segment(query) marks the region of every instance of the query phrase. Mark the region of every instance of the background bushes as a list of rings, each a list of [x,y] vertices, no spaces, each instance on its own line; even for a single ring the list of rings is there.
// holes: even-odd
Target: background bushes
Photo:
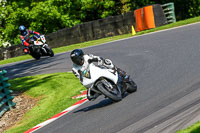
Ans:
[[[59,29],[70,27],[80,23],[94,20],[104,18],[110,16],[122,14],[129,11],[132,11],[138,8],[153,4],[163,4],[171,2],[171,0],[160,0],[159,2],[155,0],[11,0],[1,0],[0,3],[0,47],[2,43],[7,41],[13,44],[19,44],[20,42],[18,29],[19,25],[23,25],[29,28],[39,32],[45,34],[57,31]],[[200,15],[200,0],[174,0],[175,8],[176,20],[182,20]]]

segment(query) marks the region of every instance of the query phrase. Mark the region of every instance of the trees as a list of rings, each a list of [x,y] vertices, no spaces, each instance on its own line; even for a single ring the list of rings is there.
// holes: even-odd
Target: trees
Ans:
[[[0,0],[0,48],[4,42],[4,35],[3,28],[4,28],[6,27],[1,27],[5,24],[6,12],[6,5],[7,1],[6,0],[2,0],[1,2]]]
[[[73,26],[80,22],[80,20],[75,20],[77,19],[73,17],[73,15],[70,16],[69,12],[71,4],[70,0],[47,0],[43,2],[43,1],[28,0],[28,1],[24,0],[20,0],[20,1],[15,0],[11,2],[5,2],[5,8],[1,11],[1,15],[5,16],[1,18],[0,29],[1,35],[3,39],[3,40],[7,40],[13,44],[18,44],[20,43],[18,26],[23,25],[28,28],[42,33],[44,34],[54,32],[59,29]],[[0,7],[3,8],[3,6]]]
[[[80,23],[90,21],[107,17],[113,15],[117,15],[149,5],[154,4],[163,4],[171,2],[171,0],[161,0],[158,2],[155,0],[14,0],[10,1],[4,0],[0,0],[0,46],[3,41],[8,41],[14,44],[19,44],[20,42],[18,34],[19,34],[18,28],[20,24],[24,26],[37,31],[41,33],[46,34],[57,31],[59,29],[70,27]],[[178,21],[179,20],[188,18],[200,15],[200,0],[184,0],[186,1],[178,0],[174,0],[176,17]]]

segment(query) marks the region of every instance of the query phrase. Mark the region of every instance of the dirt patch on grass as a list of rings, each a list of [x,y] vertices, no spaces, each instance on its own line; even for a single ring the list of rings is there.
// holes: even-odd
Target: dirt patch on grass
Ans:
[[[25,113],[29,111],[29,110],[35,106],[38,100],[38,99],[30,97],[22,93],[15,93],[14,96],[15,96],[13,100],[14,104],[15,102],[16,104],[15,108],[8,111],[1,117],[0,118],[0,133],[4,132],[4,131],[13,126],[19,121],[21,120]]]

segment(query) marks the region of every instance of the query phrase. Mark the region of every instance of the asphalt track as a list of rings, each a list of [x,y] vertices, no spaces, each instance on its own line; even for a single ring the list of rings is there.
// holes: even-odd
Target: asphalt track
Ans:
[[[172,133],[179,129],[186,127],[191,122],[200,114],[200,41],[200,23],[195,24],[142,36],[131,38],[84,49],[85,53],[90,53],[101,56],[105,58],[110,58],[114,64],[128,72],[137,84],[139,88],[137,92],[126,96],[122,101],[115,103],[101,97],[92,102],[88,102],[53,122],[36,131],[36,133],[117,133],[115,132],[122,133],[158,133],[167,132]],[[43,57],[40,61],[31,60],[0,66],[0,69],[7,69],[9,78],[14,78],[23,76],[39,74],[70,71],[72,64],[69,57],[69,52],[65,53],[59,54],[52,58]]]

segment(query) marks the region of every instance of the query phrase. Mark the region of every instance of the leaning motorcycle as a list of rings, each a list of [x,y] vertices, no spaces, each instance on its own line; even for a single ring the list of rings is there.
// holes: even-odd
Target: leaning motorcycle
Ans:
[[[126,92],[131,93],[136,91],[137,90],[137,86],[133,80],[129,77],[125,80],[122,80],[121,83],[121,87],[119,87],[118,83],[119,77],[120,79],[119,73],[118,73],[116,68],[112,69],[108,69],[107,67],[102,66],[98,66],[92,63],[90,63],[88,67],[89,68],[87,68],[81,72],[81,83],[89,90],[87,91],[92,91],[99,94],[99,95],[103,94],[104,96],[109,98],[113,101],[116,102],[121,100],[124,93]]]
[[[45,35],[41,35],[39,38],[35,39],[35,37],[31,37],[30,40],[29,51],[30,49],[30,55],[37,60],[39,60],[41,56],[48,56],[52,57],[54,56],[54,52],[53,51],[48,45],[47,43],[46,45],[46,40],[44,36]]]

